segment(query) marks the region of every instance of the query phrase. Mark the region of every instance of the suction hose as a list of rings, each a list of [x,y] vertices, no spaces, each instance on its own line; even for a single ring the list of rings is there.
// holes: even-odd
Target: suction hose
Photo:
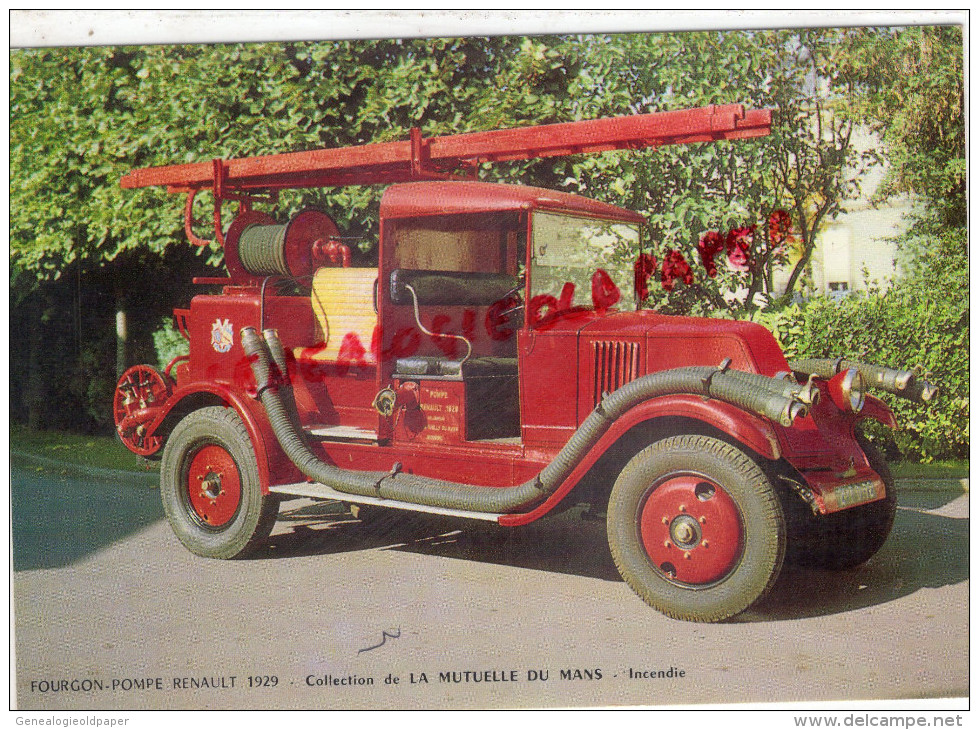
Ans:
[[[782,394],[780,381],[758,375],[748,379],[731,371],[708,367],[686,367],[644,376],[605,396],[552,461],[534,478],[520,485],[500,488],[469,485],[402,473],[397,468],[389,472],[363,472],[341,469],[320,460],[304,442],[302,435],[284,404],[274,380],[268,346],[253,328],[243,328],[242,343],[255,377],[258,393],[280,445],[299,470],[309,478],[341,492],[446,508],[488,513],[503,513],[529,509],[553,494],[614,421],[639,403],[659,396],[684,393],[717,399],[788,426],[797,417],[805,412],[805,406]],[[274,331],[265,333],[276,348]]]
[[[285,411],[295,431],[299,433],[304,442],[308,444],[305,432],[302,428],[288,372],[288,363],[285,351],[275,329],[265,329],[264,335],[271,361],[278,370],[278,379],[270,367],[269,379],[278,383],[278,392]]]
[[[795,361],[789,364],[793,371],[816,375],[821,378],[829,379],[841,372],[851,368],[859,371],[868,387],[872,387],[920,403],[927,403],[937,395],[938,387],[916,376],[914,371],[896,369],[839,358],[835,359],[807,359]]]

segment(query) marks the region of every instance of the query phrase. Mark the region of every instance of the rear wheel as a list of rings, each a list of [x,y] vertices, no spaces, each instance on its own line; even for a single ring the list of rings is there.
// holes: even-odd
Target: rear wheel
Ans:
[[[177,538],[192,552],[203,557],[232,558],[245,554],[268,536],[274,524],[278,509],[278,499],[262,494],[256,460],[245,426],[234,410],[222,407],[209,407],[191,413],[177,425],[166,444],[161,465],[161,494],[165,513]]]
[[[779,574],[786,546],[784,517],[771,484],[759,466],[739,449],[711,437],[686,435],[667,438],[644,449],[628,463],[613,487],[607,515],[609,540],[613,559],[626,582],[646,603],[674,618],[696,621],[720,621],[742,612],[768,592]]]

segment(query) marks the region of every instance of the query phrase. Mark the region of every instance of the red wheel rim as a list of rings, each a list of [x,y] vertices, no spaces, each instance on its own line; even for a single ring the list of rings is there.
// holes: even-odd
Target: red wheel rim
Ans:
[[[715,583],[729,574],[739,559],[743,543],[743,531],[740,513],[733,499],[716,483],[697,475],[680,475],[667,478],[651,491],[641,509],[639,523],[641,541],[652,564],[670,580],[695,586]]]
[[[157,435],[146,436],[147,427],[154,421],[164,404],[172,393],[173,381],[166,375],[147,365],[138,365],[130,368],[123,373],[116,387],[113,402],[113,416],[118,435],[125,445],[136,454],[143,456],[152,456],[162,447],[163,439]]]
[[[203,525],[213,528],[222,528],[232,521],[237,514],[241,498],[241,478],[233,458],[223,447],[211,444],[203,447],[196,453],[191,461],[188,474],[187,487],[190,506],[197,518]]]

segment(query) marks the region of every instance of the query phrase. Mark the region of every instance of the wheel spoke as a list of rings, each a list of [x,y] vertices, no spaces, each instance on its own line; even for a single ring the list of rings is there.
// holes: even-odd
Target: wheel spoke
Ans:
[[[117,385],[113,402],[113,413],[117,432],[125,445],[136,454],[143,456],[153,456],[160,448],[163,440],[156,437],[146,437],[145,430],[153,421],[156,409],[163,405],[172,392],[172,380],[149,365],[137,365],[126,371],[121,377]],[[134,425],[130,420],[125,426],[124,421],[135,414],[139,417],[139,423]]]

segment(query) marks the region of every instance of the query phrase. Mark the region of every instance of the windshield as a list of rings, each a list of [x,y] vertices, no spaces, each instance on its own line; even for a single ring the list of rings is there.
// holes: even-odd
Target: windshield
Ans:
[[[571,307],[603,308],[615,304],[620,308],[636,308],[633,281],[633,266],[640,249],[639,227],[634,224],[549,213],[535,212],[532,225],[533,243],[531,263],[531,297],[548,305],[551,297],[559,303],[562,310]]]

